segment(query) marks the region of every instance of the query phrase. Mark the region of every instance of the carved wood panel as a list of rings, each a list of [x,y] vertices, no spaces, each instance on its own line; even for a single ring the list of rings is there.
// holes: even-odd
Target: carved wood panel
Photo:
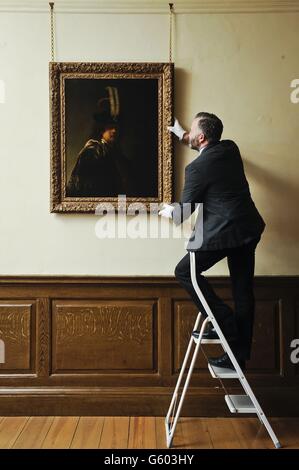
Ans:
[[[279,318],[280,312],[278,300],[257,300],[255,310],[255,319],[251,359],[247,364],[248,368],[262,371],[279,373],[281,355],[280,346],[280,337],[281,335]],[[198,310],[191,300],[179,300],[174,302],[173,307],[174,334],[173,349],[174,372],[179,371],[183,360],[198,311]],[[204,345],[204,351],[207,357],[211,357],[220,355],[224,352],[219,345]],[[196,361],[195,369],[207,369],[207,362],[201,350]],[[233,308],[233,301],[225,299],[225,302]]]
[[[157,358],[156,303],[148,300],[138,301],[131,300],[111,301],[90,301],[73,300],[71,301],[54,301],[52,307],[52,373],[62,372],[101,371],[106,373],[110,371],[130,371],[139,370],[152,371],[156,369]]]
[[[256,301],[255,312],[255,317],[252,348],[251,358],[248,362],[248,368],[274,373],[279,373],[281,358],[280,341],[281,337],[280,324],[280,314],[281,316],[279,300],[265,300],[259,299]]]
[[[49,376],[49,353],[50,339],[49,337],[50,333],[49,329],[50,315],[50,302],[48,298],[38,298],[37,301],[37,342],[36,346],[37,352],[37,372],[38,376],[45,377]]]
[[[293,340],[294,339],[298,339],[299,341],[299,300],[296,301],[295,312],[295,329],[294,327],[295,332],[294,337],[290,338]],[[297,362],[294,364],[295,374],[298,378],[299,374],[299,362]],[[297,352],[298,350],[298,345],[296,348],[295,360],[296,361],[298,361],[299,353]],[[291,354],[295,349],[295,348],[289,348],[288,353],[289,358]],[[297,343],[296,343],[297,345],[299,344]]]
[[[187,348],[191,333],[193,329],[195,320],[198,313],[198,309],[191,300],[178,300],[173,303],[174,340],[173,343],[173,354],[174,372],[178,372],[180,370]],[[211,357],[220,355],[222,350],[219,345],[205,345],[204,350],[206,355]],[[207,368],[207,362],[202,351],[200,351],[195,364],[195,371],[201,369],[206,372]]]
[[[0,360],[0,374],[29,372],[34,366],[34,351],[31,346],[35,336],[34,331],[35,320],[34,315],[34,303],[18,301],[0,301],[0,338],[2,341],[2,349],[4,352],[4,362]]]

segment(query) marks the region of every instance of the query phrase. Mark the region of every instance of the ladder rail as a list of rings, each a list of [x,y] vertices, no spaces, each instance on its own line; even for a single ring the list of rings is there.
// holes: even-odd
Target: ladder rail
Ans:
[[[199,336],[198,341],[194,349],[191,362],[184,384],[179,403],[172,422],[170,426],[170,420],[171,416],[178,393],[180,384],[183,376],[186,365],[190,355],[192,345],[194,341],[192,336],[191,336],[186,354],[185,355],[184,361],[171,402],[165,421],[166,432],[167,442],[167,446],[170,447],[183,404],[185,397],[189,384],[193,371],[200,347],[203,334],[209,320],[207,317],[203,322],[201,328]],[[194,326],[194,330],[198,328],[199,319],[201,315],[200,311],[199,313]]]
[[[174,413],[179,390],[189,358],[194,340],[193,336],[191,335],[177,382],[165,420],[167,447],[171,446],[177,424],[195,364],[202,341],[203,334],[207,324],[210,321],[215,329],[223,348],[227,353],[235,369],[239,381],[242,386],[245,393],[250,399],[254,407],[256,413],[260,420],[264,425],[272,440],[276,448],[280,448],[281,445],[271,426],[243,372],[230,347],[221,329],[199,287],[197,280],[196,273],[195,252],[190,251],[190,264],[191,278],[194,289],[204,309],[206,316],[203,320],[199,335],[195,342],[196,343],[188,372],[186,377],[181,395],[176,412]],[[194,330],[198,329],[199,323],[203,312],[199,312],[195,321]],[[172,419],[170,424],[171,417]]]
[[[173,395],[169,408],[166,418],[167,421],[169,421],[172,409],[174,405],[178,391],[179,391],[180,386],[185,370],[187,363],[191,350],[193,343],[193,339],[191,335],[188,346],[187,351],[185,354],[184,360],[181,369]],[[201,316],[201,312],[199,312],[196,319],[194,329],[198,328]]]
[[[196,273],[195,252],[190,252],[190,256],[191,278],[193,286],[203,306],[208,317],[212,323],[219,337],[221,342],[224,349],[227,353],[236,371],[239,378],[241,384],[245,392],[251,399],[258,413],[260,418],[265,426],[275,446],[276,447],[280,447],[280,443],[271,426],[267,418],[253,392],[251,387],[248,382],[226,339],[221,330],[220,327],[204,297],[199,287],[197,280]]]

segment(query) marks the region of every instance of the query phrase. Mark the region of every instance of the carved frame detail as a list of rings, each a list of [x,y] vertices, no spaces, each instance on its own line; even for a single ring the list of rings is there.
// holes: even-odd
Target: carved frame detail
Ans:
[[[87,213],[94,212],[98,204],[102,202],[110,202],[118,210],[116,197],[65,197],[66,180],[65,175],[65,80],[69,78],[90,78],[101,79],[116,78],[120,79],[141,78],[156,78],[158,82],[158,121],[159,125],[158,134],[158,197],[127,197],[126,206],[133,203],[144,203],[149,211],[150,203],[172,202],[173,194],[173,149],[172,138],[166,127],[173,122],[173,85],[174,63],[102,63],[50,62],[49,67],[50,91],[50,130],[51,148],[50,211],[61,213],[69,212],[74,213]]]

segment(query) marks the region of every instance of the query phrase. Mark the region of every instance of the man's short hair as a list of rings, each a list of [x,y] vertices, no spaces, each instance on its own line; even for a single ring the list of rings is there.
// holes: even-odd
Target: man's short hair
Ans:
[[[199,118],[198,126],[202,131],[209,142],[220,141],[223,130],[223,124],[221,120],[214,114],[205,112],[201,112],[196,114],[195,118]]]

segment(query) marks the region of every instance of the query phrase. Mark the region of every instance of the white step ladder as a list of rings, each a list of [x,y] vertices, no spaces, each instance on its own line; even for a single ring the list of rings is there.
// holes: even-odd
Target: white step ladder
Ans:
[[[165,421],[167,448],[171,447],[177,423],[193,371],[201,344],[214,343],[221,344],[223,348],[228,355],[235,369],[221,368],[208,364],[209,370],[213,378],[222,379],[238,379],[244,390],[245,395],[225,395],[225,400],[231,413],[255,413],[268,432],[276,448],[280,448],[281,445],[251,388],[232,351],[202,293],[198,285],[196,275],[195,252],[190,250],[190,256],[191,278],[193,286],[205,310],[207,316],[203,321],[198,337],[191,336],[181,369]],[[219,339],[213,340],[201,339],[208,323],[211,322],[218,335]],[[185,370],[191,351],[194,342],[195,346],[190,366],[177,407],[176,406],[178,399],[179,391]],[[194,331],[198,330],[201,314],[199,311],[194,326]]]

